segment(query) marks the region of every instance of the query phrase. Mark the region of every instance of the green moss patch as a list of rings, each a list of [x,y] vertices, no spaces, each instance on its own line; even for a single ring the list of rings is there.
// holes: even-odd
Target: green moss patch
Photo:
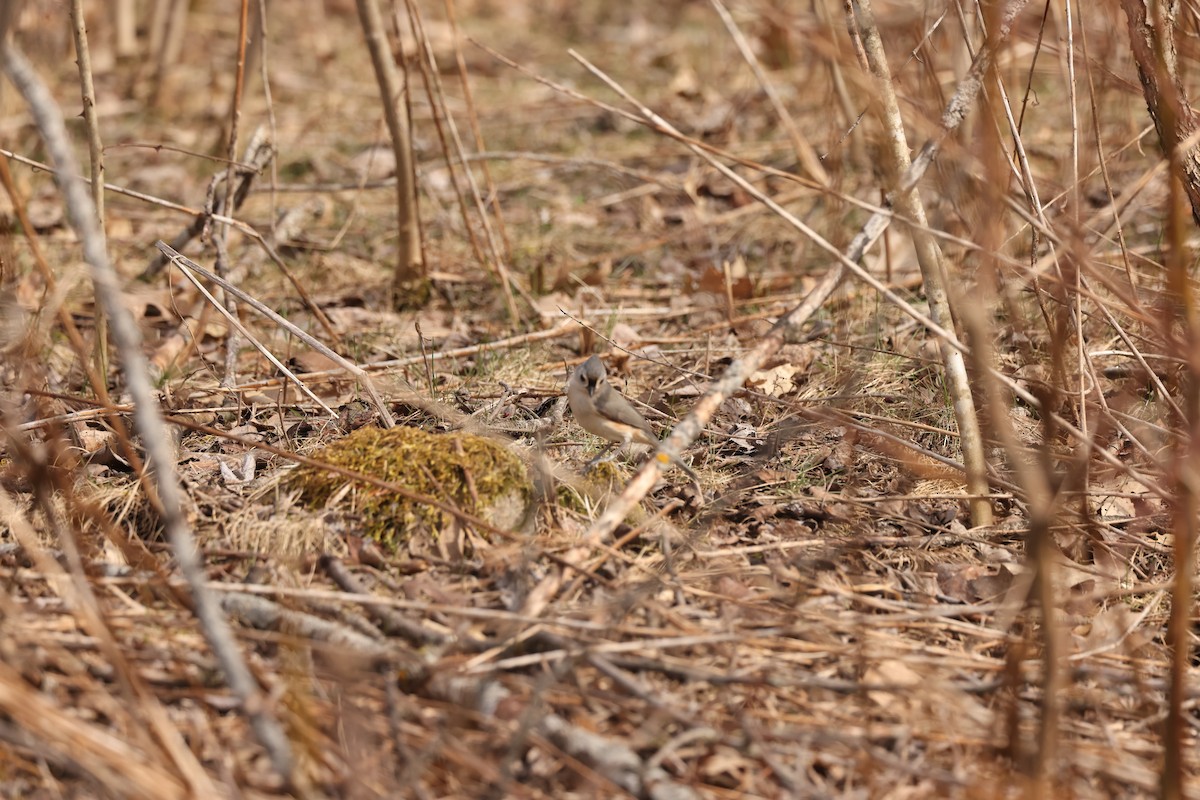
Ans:
[[[413,427],[399,427],[388,430],[365,427],[313,454],[313,459],[399,485],[462,509],[500,528],[513,528],[525,515],[532,495],[524,462],[501,444],[490,439],[463,433],[433,434]],[[290,485],[300,487],[304,501],[313,507],[323,507],[330,499],[350,486],[340,504],[348,503],[354,514],[361,516],[364,535],[386,545],[404,544],[420,532],[437,535],[454,519],[440,509],[380,488],[353,481],[330,470],[304,465],[289,480]]]

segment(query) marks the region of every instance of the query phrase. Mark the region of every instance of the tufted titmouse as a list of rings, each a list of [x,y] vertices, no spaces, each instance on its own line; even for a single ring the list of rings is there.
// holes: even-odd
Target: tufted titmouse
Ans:
[[[597,355],[593,355],[569,375],[566,390],[569,404],[576,421],[587,431],[609,441],[609,445],[592,461],[593,465],[614,445],[627,445],[634,441],[657,448],[660,443],[648,421],[608,382],[605,366]],[[688,465],[676,458],[680,467],[699,485],[699,477]]]

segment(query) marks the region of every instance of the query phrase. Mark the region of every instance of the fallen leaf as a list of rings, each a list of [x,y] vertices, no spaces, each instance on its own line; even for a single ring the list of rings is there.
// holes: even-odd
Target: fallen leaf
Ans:
[[[792,378],[801,368],[788,362],[769,369],[756,371],[747,382],[757,387],[766,395],[772,397],[781,397],[795,391],[797,387]]]

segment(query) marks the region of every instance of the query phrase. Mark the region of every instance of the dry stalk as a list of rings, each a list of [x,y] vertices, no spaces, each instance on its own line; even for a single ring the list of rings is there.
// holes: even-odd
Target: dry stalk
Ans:
[[[1188,98],[1180,73],[1175,41],[1176,19],[1179,4],[1171,2],[1148,2],[1144,0],[1120,0],[1126,17],[1130,44],[1150,116],[1158,134],[1160,145],[1165,153],[1174,154],[1185,148],[1184,152],[1178,153],[1179,165],[1178,177],[1182,181],[1191,206],[1193,218],[1200,222],[1200,152],[1195,143],[1184,144],[1200,127],[1200,121]]]
[[[991,317],[988,307],[1002,280],[994,259],[988,258],[990,284],[980,282],[988,296],[963,297],[960,319],[971,338],[973,361],[993,434],[1007,454],[1007,462],[1026,510],[1028,529],[1024,535],[1029,574],[1008,593],[1007,607],[997,619],[1007,629],[1028,602],[1038,610],[1040,625],[1026,625],[1024,635],[1010,635],[1008,650],[1010,664],[1024,657],[1027,637],[1038,636],[1041,666],[1039,731],[1036,748],[1025,748],[1014,717],[1010,722],[1009,745],[1013,757],[1030,758],[1038,792],[1052,792],[1060,776],[1059,744],[1068,674],[1066,669],[1067,633],[1062,622],[1060,554],[1053,535],[1069,490],[1084,484],[1097,443],[1083,416],[1074,461],[1059,471],[1053,451],[1062,427],[1056,414],[1043,414],[1040,444],[1034,453],[1024,446],[1013,425],[1011,387],[1003,385],[993,367],[992,343],[994,334],[987,322]],[[997,128],[981,126],[985,161],[985,186],[1002,187],[1013,169]],[[1058,259],[1059,238],[1051,229],[1038,198],[1033,175],[1023,155],[1018,155],[1022,185],[1031,205],[1033,230],[1046,233],[1053,247],[1047,258]],[[1061,302],[1054,308],[1060,319],[1080,310],[1081,284],[1054,269],[1054,287]],[[1071,393],[1061,369],[1055,376],[1057,385],[1039,390],[1039,404],[1043,409],[1056,407],[1055,397]],[[986,244],[983,253],[998,251],[1001,235],[995,223],[982,226],[977,236]],[[1004,106],[1015,150],[1023,154],[1020,130],[1006,101]],[[1017,692],[1023,679],[1016,671],[1009,674],[1010,691]],[[1044,318],[1049,329],[1056,328],[1048,314]],[[1061,341],[1052,338],[1051,348],[1062,347]],[[1070,329],[1064,320],[1062,329]]]
[[[228,164],[224,181],[224,198],[221,208],[232,209],[236,172],[237,147],[242,99],[245,82],[246,48],[249,0],[240,0],[234,92],[230,100],[230,125],[227,152]],[[236,325],[228,330],[225,342],[225,365],[220,385],[226,387],[237,384],[237,359],[241,344],[240,331]],[[211,239],[216,251],[216,273],[225,279],[229,274],[227,245],[229,228],[227,223],[218,226]],[[237,319],[237,302],[229,293],[225,292],[222,299],[225,317]]]
[[[1200,156],[1195,137],[1200,123],[1183,87],[1175,45],[1177,4],[1122,0],[1132,54],[1136,63],[1147,107],[1170,167],[1169,196],[1166,219],[1167,292],[1175,309],[1182,309],[1181,334],[1174,344],[1189,367],[1182,409],[1172,404],[1177,415],[1181,414],[1187,437],[1177,448],[1172,470],[1173,498],[1175,576],[1167,636],[1172,645],[1170,683],[1164,745],[1165,758],[1159,786],[1160,797],[1175,799],[1186,795],[1188,721],[1185,709],[1187,676],[1190,671],[1190,620],[1194,603],[1194,560],[1198,535],[1197,516],[1200,512],[1200,492],[1192,450],[1200,431],[1200,380],[1194,358],[1200,333],[1192,284],[1185,261],[1188,252],[1179,188],[1186,192],[1193,219],[1200,222]],[[1126,252],[1123,237],[1120,246],[1124,258]],[[1139,359],[1149,375],[1155,374]],[[1164,329],[1168,341],[1175,339]],[[1136,285],[1130,273],[1130,286]]]
[[[1027,558],[1032,568],[1031,590],[1041,614],[1042,662],[1042,714],[1036,758],[1036,774],[1048,787],[1056,767],[1061,695],[1063,687],[1062,648],[1056,589],[1055,569],[1057,552],[1051,532],[1057,513],[1058,496],[1052,486],[1048,460],[1041,464],[1025,453],[1012,426],[1009,395],[989,367],[993,362],[990,344],[990,331],[984,321],[986,317],[981,302],[977,308],[963,307],[963,323],[974,343],[970,354],[974,361],[977,374],[982,376],[984,401],[995,436],[1009,455],[1008,466],[1013,472],[1028,510]],[[1049,447],[1053,440],[1053,418],[1047,417],[1042,447]],[[1014,601],[1024,601],[1023,597],[1014,595]]]
[[[265,237],[248,224],[221,213],[207,202],[204,209],[196,210],[106,183],[105,189],[195,216],[192,224],[173,239],[170,246],[177,251],[197,236],[211,223],[232,225],[256,242],[265,254],[290,283],[305,306],[331,338],[337,343],[340,338],[326,315],[313,300],[302,282],[298,280],[277,252],[270,237]],[[238,209],[249,194],[253,179],[269,164],[275,164],[273,141],[262,134],[262,129],[258,127],[248,143],[243,162],[238,162],[240,178],[233,196],[233,206]],[[161,251],[150,263],[140,276],[144,280],[149,280],[170,261]],[[17,156],[22,163],[41,168],[38,163],[26,158]],[[219,179],[215,177],[209,191],[210,195],[214,193]],[[0,154],[12,155],[1,149]],[[44,168],[53,172],[51,167]],[[222,202],[214,198],[216,203]]]
[[[151,105],[159,107],[165,95],[169,95],[167,83],[171,72],[181,53],[186,30],[188,4],[187,0],[155,0],[150,29],[150,48],[154,63],[154,72],[151,96]]]
[[[263,96],[266,109],[269,138],[272,143],[279,141],[277,123],[268,70],[268,51],[269,33],[267,23],[267,13],[266,0],[258,0],[256,20],[257,38],[259,45],[259,65]],[[273,226],[277,215],[278,160],[273,157],[270,162],[270,213]],[[272,227],[272,233],[276,232]]]
[[[480,262],[490,264],[501,286],[510,320],[514,327],[520,323],[520,317],[513,293],[514,284],[506,266],[506,258],[499,245],[473,171],[467,164],[466,151],[445,97],[433,48],[425,31],[419,7],[414,1],[407,0],[406,5],[414,38],[426,56],[420,60],[422,78],[433,109],[433,120],[440,139],[447,169],[458,201],[463,223]],[[455,161],[464,166],[463,173],[469,186],[472,201],[482,226],[489,256],[485,257],[476,238],[467,208],[467,202],[455,168]],[[444,119],[452,139],[455,159],[451,159],[451,149],[445,138],[441,120]],[[533,305],[531,298],[526,297],[527,302]],[[440,106],[441,116],[436,112]]]
[[[135,55],[137,51],[137,0],[116,0],[113,15],[116,42],[115,46],[116,54],[119,58],[127,58]]]
[[[479,121],[466,63],[462,48],[462,38],[460,34],[454,0],[444,0],[444,6],[453,35],[456,66],[466,108],[467,116],[478,153],[482,154],[487,150]],[[497,229],[503,246],[503,251],[500,255],[507,262],[512,260],[512,248],[508,235],[500,202],[500,194],[493,179],[487,159],[481,159],[481,168],[487,188],[487,195],[491,200],[491,210],[495,217]]]
[[[104,163],[103,148],[96,111],[96,99],[82,0],[71,0],[71,18],[81,89],[84,123],[88,141],[92,194],[100,235],[105,237],[104,189]],[[95,313],[95,323],[93,353],[96,373],[106,380],[109,368],[107,320],[103,308],[97,306]]]
[[[1195,357],[1200,350],[1200,312],[1190,267],[1189,232],[1194,228],[1185,218],[1181,188],[1190,195],[1197,187],[1188,165],[1196,157],[1176,147],[1168,150],[1172,177],[1167,198],[1165,239],[1166,287],[1181,332],[1167,340],[1179,348],[1179,352],[1188,368],[1184,388],[1185,437],[1177,444],[1172,466],[1174,489],[1172,496],[1173,562],[1175,574],[1172,586],[1167,638],[1171,645],[1170,686],[1164,736],[1164,762],[1160,788],[1163,800],[1178,800],[1189,796],[1187,784],[1191,726],[1188,705],[1188,686],[1192,671],[1192,622],[1195,606],[1195,562],[1197,543],[1200,538],[1200,476],[1195,448],[1200,438],[1200,368]],[[1174,116],[1175,106],[1169,102],[1158,110],[1166,117],[1160,130],[1175,134],[1165,141],[1172,141],[1182,133],[1177,126],[1195,124]]]
[[[356,0],[356,6],[372,61],[395,157],[397,182],[398,258],[393,284],[393,301],[400,305],[421,305],[428,290],[416,185],[410,126],[405,98],[385,29],[377,0]]]
[[[96,110],[96,99],[83,8],[83,0],[71,0],[71,18],[79,73],[83,107],[83,115],[88,141],[90,164],[92,199],[96,209],[96,215],[102,234],[105,224],[103,185],[105,172],[102,142]]]
[[[1080,33],[1080,39],[1085,66],[1084,71],[1088,81],[1088,94],[1092,120],[1092,133],[1097,149],[1097,165],[1104,183],[1108,204],[1116,209],[1117,203],[1108,165],[1110,155],[1105,152],[1100,126],[1100,105],[1091,66],[1093,62],[1088,49],[1088,38],[1085,26]],[[1118,214],[1114,214],[1114,227],[1125,273],[1131,287],[1137,286],[1131,263],[1123,226]]]
[[[823,60],[827,63],[838,106],[844,118],[846,129],[838,145],[849,142],[850,156],[849,162],[865,170],[870,162],[864,137],[852,135],[865,113],[857,110],[851,98],[847,80],[839,57],[828,55]],[[841,37],[838,32],[837,20],[841,17],[840,11],[835,11],[839,5],[838,0],[818,0],[814,4],[814,10],[824,30],[825,37],[822,41],[835,49],[840,48]]]
[[[113,340],[122,363],[127,387],[135,405],[134,419],[153,467],[153,482],[162,510],[164,527],[192,595],[196,616],[231,688],[281,778],[291,781],[293,764],[290,745],[241,656],[228,623],[205,586],[204,573],[196,545],[182,508],[182,494],[175,471],[169,440],[148,375],[140,331],[123,304],[118,278],[107,256],[90,199],[81,182],[74,177],[79,170],[66,133],[62,115],[53,98],[20,50],[12,42],[1,42],[0,53],[4,71],[25,100],[58,169],[55,174],[71,223],[81,242],[84,258],[91,269],[96,297],[109,313]]]
[[[332,339],[340,340],[328,318],[314,302],[306,289],[287,266],[270,242],[252,226],[226,214],[204,209],[195,209],[106,182],[104,189],[195,217],[193,223],[172,241],[172,248],[181,248],[198,235],[209,222],[221,223],[231,225],[255,241],[287,279],[303,302]],[[243,173],[234,198],[237,207],[248,194],[252,178],[268,162],[273,162],[273,145],[267,140],[255,146],[248,146],[252,160],[248,162],[257,166],[253,171]],[[0,154],[24,164],[58,176],[58,171],[51,166],[1,148]],[[142,273],[142,279],[150,279],[169,261],[161,252]],[[76,176],[78,180],[87,180]]]
[[[1175,308],[1182,309],[1181,353],[1189,367],[1183,409],[1188,439],[1177,450],[1174,467],[1174,581],[1167,639],[1172,643],[1171,677],[1164,744],[1165,759],[1160,786],[1161,797],[1172,800],[1185,796],[1187,740],[1189,728],[1185,706],[1187,677],[1190,672],[1190,621],[1194,604],[1194,565],[1200,497],[1193,449],[1200,434],[1200,371],[1194,361],[1200,335],[1194,292],[1185,260],[1188,251],[1178,192],[1181,185],[1189,200],[1193,219],[1200,222],[1200,156],[1195,139],[1200,122],[1188,99],[1180,76],[1175,41],[1177,4],[1122,0],[1132,50],[1150,116],[1170,165],[1169,197],[1166,217],[1167,291]]]
[[[986,456],[963,353],[944,345],[940,350],[947,384],[959,430],[973,525],[977,527],[991,525],[993,518],[991,501],[986,497],[989,491]],[[856,0],[853,5],[853,19],[857,22],[870,72],[875,79],[875,87],[882,105],[882,121],[885,127],[890,173],[895,176],[903,175],[911,165],[907,140],[893,81],[881,38],[869,0]],[[925,232],[929,228],[926,212],[918,190],[915,186],[906,191],[897,191],[891,186],[890,198],[901,215],[916,222],[909,230],[921,270],[931,318],[941,326],[950,326],[954,318],[946,288],[947,274],[945,261],[936,240]]]

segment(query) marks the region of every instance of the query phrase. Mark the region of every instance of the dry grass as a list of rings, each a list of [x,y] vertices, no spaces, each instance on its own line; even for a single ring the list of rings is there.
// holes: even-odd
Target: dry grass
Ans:
[[[236,282],[246,291],[373,372],[399,423],[434,430],[464,427],[496,437],[525,459],[542,503],[531,531],[455,523],[470,546],[418,536],[392,550],[371,541],[349,503],[305,510],[285,479],[295,459],[371,419],[358,387],[329,361],[249,314],[246,323],[341,416],[331,421],[248,348],[239,357],[238,388],[221,387],[227,326],[176,272],[142,284],[134,277],[192,217],[117,193],[107,195],[107,232],[175,428],[177,461],[209,577],[297,758],[289,781],[275,772],[225,684],[187,603],[153,508],[60,331],[60,306],[90,335],[91,295],[47,175],[10,162],[19,196],[60,283],[48,293],[9,197],[0,200],[5,444],[0,459],[0,612],[0,794],[13,797],[171,796],[444,797],[1140,797],[1160,791],[1173,652],[1167,633],[1177,534],[1193,493],[1195,348],[1188,306],[1194,287],[1166,270],[1195,238],[1163,228],[1171,202],[1118,12],[1073,7],[1078,144],[1073,143],[1064,13],[1053,9],[1039,46],[1040,9],[1028,9],[997,67],[1016,112],[1045,219],[1032,239],[1030,201],[1008,166],[1012,144],[995,89],[920,185],[949,261],[963,336],[1041,404],[991,394],[977,365],[998,524],[971,530],[936,339],[872,290],[850,280],[719,414],[687,457],[706,481],[704,502],[672,471],[610,542],[583,542],[611,489],[577,473],[599,444],[569,421],[533,437],[569,367],[596,348],[651,421],[669,425],[830,268],[830,259],[681,146],[600,105],[556,92],[462,42],[522,321],[514,329],[495,274],[471,245],[423,90],[415,90],[412,111],[432,298],[419,312],[387,310],[395,245],[395,191],[385,181],[382,115],[351,2],[302,3],[318,22],[271,7],[267,60],[279,159],[235,216],[267,235],[280,211],[323,203],[277,247],[327,326],[248,236],[229,235]],[[758,164],[802,175],[792,141],[708,4],[475,3],[456,8],[462,32],[546,77],[608,103],[613,99],[566,54],[573,46],[692,138]],[[829,189],[744,167],[740,172],[835,244],[846,245],[881,197],[880,130],[860,71],[837,3],[820,14],[753,0],[733,9],[801,135],[822,158]],[[102,18],[89,27],[109,181],[198,209],[225,150],[237,21],[221,3],[195,2],[187,13],[188,46],[158,84],[153,70],[112,58]],[[966,64],[955,4],[877,3],[912,143],[928,138]],[[70,116],[80,101],[66,23],[32,3],[17,31]],[[863,264],[919,308],[924,300],[908,234],[894,225]],[[421,8],[458,130],[469,131],[444,8]],[[5,146],[39,159],[38,137],[9,93],[0,95]],[[240,124],[245,132],[268,118],[260,79],[251,69]],[[1046,479],[1054,513],[1041,518],[1027,474]],[[1044,529],[1053,557],[1030,557]],[[209,266],[214,255],[194,242],[188,256]],[[1122,209],[1117,236],[1107,187]]]

